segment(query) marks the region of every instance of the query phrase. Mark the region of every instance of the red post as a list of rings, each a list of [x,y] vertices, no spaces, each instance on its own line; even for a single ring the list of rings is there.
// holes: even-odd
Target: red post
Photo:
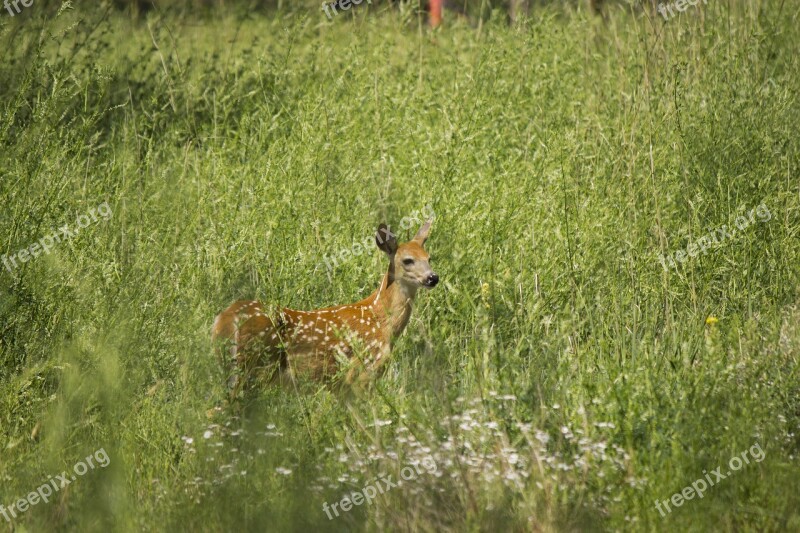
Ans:
[[[429,20],[431,27],[435,28],[439,26],[442,22],[442,8],[444,0],[429,0],[429,7],[430,11],[429,16]]]

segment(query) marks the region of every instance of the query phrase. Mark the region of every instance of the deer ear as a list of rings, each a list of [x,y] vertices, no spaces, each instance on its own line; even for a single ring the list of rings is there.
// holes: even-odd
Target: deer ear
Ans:
[[[397,251],[398,245],[395,235],[391,232],[385,223],[381,223],[376,233],[376,243],[379,249],[388,255],[392,255]]]
[[[413,239],[413,241],[417,242],[420,244],[424,244],[428,238],[429,233],[432,222],[431,218],[422,225]]]

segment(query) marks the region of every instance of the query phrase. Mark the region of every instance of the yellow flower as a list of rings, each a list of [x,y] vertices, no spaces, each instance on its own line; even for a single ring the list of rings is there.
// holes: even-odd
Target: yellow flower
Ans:
[[[707,317],[705,321],[706,325],[710,325],[709,326],[717,324],[718,320],[717,318],[712,315],[711,315]]]

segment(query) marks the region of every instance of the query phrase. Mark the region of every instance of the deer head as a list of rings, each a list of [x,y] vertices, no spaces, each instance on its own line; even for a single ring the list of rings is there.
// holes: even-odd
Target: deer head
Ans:
[[[389,259],[389,284],[396,282],[408,292],[413,294],[419,287],[432,288],[438,284],[439,277],[432,269],[430,265],[430,257],[423,247],[428,237],[432,220],[428,220],[420,228],[412,240],[402,244],[398,244],[395,236],[384,223],[380,223],[376,236],[376,243],[379,249],[386,253]]]

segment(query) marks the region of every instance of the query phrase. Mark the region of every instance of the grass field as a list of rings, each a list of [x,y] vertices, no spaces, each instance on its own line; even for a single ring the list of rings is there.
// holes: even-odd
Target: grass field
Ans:
[[[19,531],[442,531],[800,531],[800,159],[800,26],[795,1],[709,1],[670,19],[611,3],[603,21],[580,6],[536,7],[529,19],[510,27],[498,9],[482,20],[449,17],[433,32],[408,4],[359,6],[329,22],[316,1],[249,13],[241,7],[156,10],[136,19],[98,4],[63,8],[38,1],[15,17],[0,12],[0,253],[5,258],[0,277],[0,500],[0,529]],[[382,220],[397,228],[403,217],[427,206],[436,214],[427,248],[442,282],[420,296],[386,373],[369,387],[340,390],[310,383],[255,391],[235,412],[226,406],[225,374],[213,352],[209,335],[213,316],[238,297],[305,310],[359,300],[376,288],[387,266],[377,247],[329,269],[323,259],[369,237]],[[37,504],[27,495],[88,459],[95,465]],[[355,491],[370,498],[347,512],[341,499]],[[61,237],[46,254],[29,247],[54,233]],[[323,505],[340,505],[330,520]]]

